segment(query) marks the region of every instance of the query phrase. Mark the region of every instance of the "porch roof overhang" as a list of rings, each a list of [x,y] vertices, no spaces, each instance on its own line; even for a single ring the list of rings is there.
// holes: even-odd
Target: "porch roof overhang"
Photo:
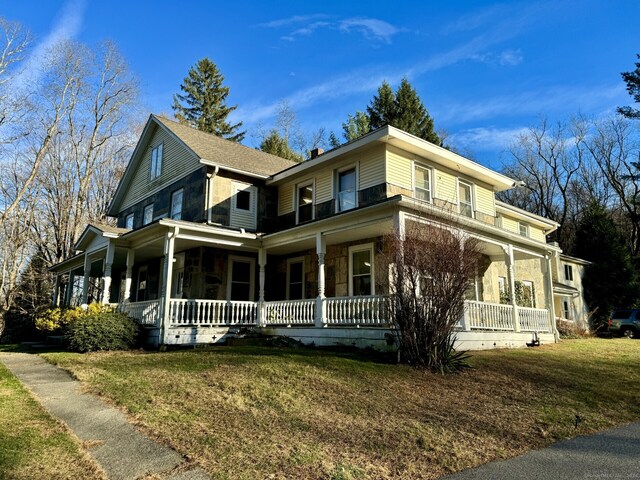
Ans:
[[[461,227],[465,231],[481,233],[487,235],[491,239],[503,244],[510,244],[514,246],[514,250],[528,253],[532,250],[544,255],[551,255],[557,252],[561,252],[560,248],[551,244],[539,242],[495,226],[487,224],[478,220],[461,216],[438,207],[426,202],[417,201],[413,198],[404,196],[400,196],[399,206],[403,208],[410,213],[415,211],[419,215],[441,219],[446,222],[450,222],[455,226]]]
[[[394,146],[414,154],[428,159],[435,163],[491,185],[494,191],[502,191],[515,187],[519,182],[444,148],[438,146],[394,127],[387,125],[344,145],[275,174],[266,181],[267,185],[278,185],[297,175],[315,168],[321,168],[334,158],[368,147],[376,143],[382,143]]]
[[[75,270],[84,268],[84,253],[79,253],[52,266],[47,270],[53,273],[64,273]]]
[[[500,213],[504,213],[519,219],[522,219],[535,226],[542,228],[546,234],[553,233],[560,225],[559,223],[541,216],[532,213],[501,201],[496,200],[496,211]]]
[[[558,295],[569,296],[575,297],[580,295],[580,291],[575,287],[558,282],[553,281],[553,293]]]

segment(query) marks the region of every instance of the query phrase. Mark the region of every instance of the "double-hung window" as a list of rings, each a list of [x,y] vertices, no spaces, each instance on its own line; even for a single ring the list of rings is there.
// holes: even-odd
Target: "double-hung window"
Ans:
[[[162,166],[163,144],[159,144],[158,146],[152,149],[151,156],[151,160],[150,179],[153,180],[157,178],[161,175],[162,171]]]
[[[350,277],[349,292],[350,296],[374,295],[373,246],[372,243],[367,245],[354,246],[349,248],[349,273]]]
[[[238,182],[232,182],[232,194],[231,203],[230,222],[231,226],[255,230],[257,225],[257,197],[258,191],[256,186]]]
[[[519,223],[519,234],[524,237],[529,237],[529,227],[526,223],[520,222]]]
[[[297,191],[297,219],[298,223],[301,223],[309,221],[313,219],[313,183],[308,183],[303,185],[299,185]]]
[[[474,218],[474,213],[472,195],[472,188],[471,184],[459,180],[458,185],[458,189],[459,211],[460,214],[470,218]]]
[[[180,220],[182,217],[183,192],[183,188],[173,192],[171,196],[171,207],[170,218],[176,220]]]
[[[154,212],[153,204],[150,204],[144,207],[143,216],[143,225],[145,225],[150,224],[153,220],[153,210]]]
[[[130,214],[128,214],[125,218],[125,228],[129,229],[133,229],[134,223],[134,214],[132,213]]]
[[[566,264],[564,265],[565,275],[565,279],[568,281],[573,281],[573,269],[571,265]]]
[[[424,201],[431,202],[431,190],[432,192],[431,183],[431,170],[422,166],[416,165],[414,171],[414,178],[415,182],[414,189],[414,194],[415,198]]]
[[[356,173],[356,168],[352,168],[350,169],[338,172],[338,211],[344,211],[352,209],[357,206]]]
[[[304,278],[304,257],[297,257],[299,258],[287,259],[287,299],[289,300],[304,299],[304,289],[305,285]]]

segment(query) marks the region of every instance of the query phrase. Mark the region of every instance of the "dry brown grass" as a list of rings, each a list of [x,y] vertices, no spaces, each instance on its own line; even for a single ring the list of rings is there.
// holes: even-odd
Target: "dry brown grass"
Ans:
[[[316,351],[241,347],[159,353],[46,354],[48,359],[72,371],[87,387],[123,407],[142,428],[203,466],[216,478],[242,479],[265,478],[353,479],[358,478],[433,478],[496,459],[514,456],[528,449],[544,447],[555,440],[594,431],[640,418],[640,341],[586,339],[533,349],[484,352],[473,354],[474,369],[456,375],[438,376],[403,366],[381,364],[359,356]],[[576,413],[585,419],[576,430],[573,424]]]

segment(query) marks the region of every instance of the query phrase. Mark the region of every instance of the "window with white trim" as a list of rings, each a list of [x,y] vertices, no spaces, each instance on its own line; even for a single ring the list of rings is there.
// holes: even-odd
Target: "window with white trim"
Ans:
[[[374,257],[373,244],[368,244],[364,245],[354,246],[349,248],[349,296],[375,295],[374,280],[373,259]]]
[[[304,261],[304,257],[299,257],[295,258],[287,259],[287,285],[286,296],[287,300],[303,299],[304,297],[305,284]]]
[[[431,202],[432,197],[431,196],[432,187],[431,186],[431,169],[419,165],[415,165],[414,170],[414,194],[415,198],[424,201]]]
[[[520,306],[526,307],[535,308],[534,286],[532,281],[525,281],[520,282],[522,283],[522,305]]]
[[[568,281],[573,281],[573,269],[571,265],[566,264],[564,265],[565,275],[565,279]]]
[[[153,180],[157,178],[161,175],[162,171],[163,151],[163,144],[161,143],[156,147],[152,149],[151,154],[151,160],[150,179]]]
[[[313,208],[313,182],[298,185],[297,192],[297,223],[301,223],[313,220],[314,215]]]
[[[125,228],[129,229],[133,229],[134,225],[134,214],[132,213],[130,214],[128,214],[125,218]]]
[[[458,181],[458,191],[459,213],[464,216],[471,218],[474,218],[474,212],[472,194],[472,185],[463,181]]]
[[[357,204],[356,173],[356,168],[351,168],[337,173],[338,180],[337,183],[338,211],[344,211],[356,208]]]
[[[153,217],[154,205],[150,204],[144,207],[143,216],[143,225],[145,225],[149,224],[153,221]]]
[[[523,236],[524,237],[529,237],[529,227],[526,223],[520,222],[519,223],[519,235]]]
[[[182,215],[183,195],[183,189],[178,189],[180,190],[174,191],[171,195],[171,205],[170,218],[175,220],[179,220],[182,218],[181,213]]]
[[[563,318],[568,319],[566,320],[571,320],[571,314],[570,303],[567,299],[563,300]]]

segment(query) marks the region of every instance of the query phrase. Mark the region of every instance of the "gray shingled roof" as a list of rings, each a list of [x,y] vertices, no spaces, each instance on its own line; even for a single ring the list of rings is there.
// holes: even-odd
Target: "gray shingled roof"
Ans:
[[[154,118],[168,129],[182,141],[198,156],[202,159],[211,161],[221,166],[261,175],[270,176],[297,164],[295,162],[248,147],[198,130],[193,128],[159,116],[154,115]]]
[[[91,223],[87,225],[92,226],[103,232],[107,233],[116,234],[122,234],[127,232],[131,230],[126,228],[122,228],[111,225],[95,222],[97,223]]]

